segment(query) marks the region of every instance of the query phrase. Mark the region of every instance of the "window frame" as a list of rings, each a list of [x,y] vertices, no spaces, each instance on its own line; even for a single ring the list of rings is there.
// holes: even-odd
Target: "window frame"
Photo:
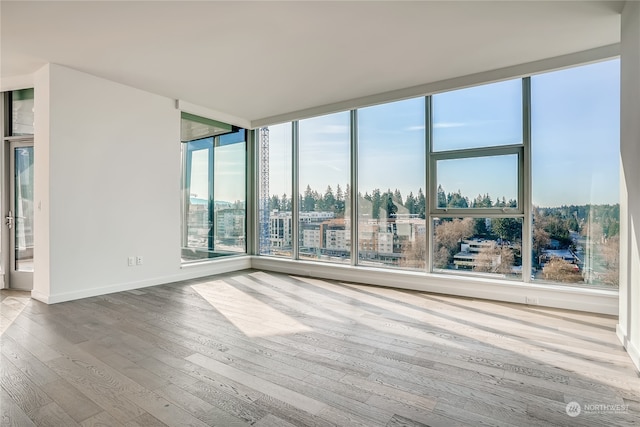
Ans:
[[[537,67],[527,73],[522,73],[520,69],[508,76],[503,73],[485,73],[489,78],[474,76],[468,80],[470,84],[464,84],[444,88],[440,85],[429,86],[424,95],[403,93],[397,97],[361,104],[348,109],[338,108],[301,116],[297,119],[292,120],[292,171],[293,195],[300,196],[299,186],[298,125],[301,120],[314,117],[349,111],[351,116],[350,128],[351,140],[351,200],[361,191],[358,184],[358,113],[360,109],[384,103],[391,103],[412,98],[423,97],[425,102],[425,187],[426,254],[425,268],[412,271],[426,273],[427,277],[442,275],[445,271],[433,268],[434,218],[520,218],[522,226],[521,238],[522,272],[520,279],[500,280],[496,275],[494,282],[531,285],[560,286],[564,289],[569,288],[603,290],[589,285],[534,281],[531,276],[533,262],[530,256],[523,256],[532,251],[533,217],[532,194],[531,103],[531,77],[538,74],[549,73],[566,68],[586,66],[593,62],[614,60],[618,55],[607,51],[590,61],[568,62],[560,66],[555,63]],[[433,150],[432,96],[436,94],[474,86],[489,85],[508,80],[521,80],[522,143],[437,151]],[[438,162],[443,160],[481,158],[501,155],[517,155],[517,207],[465,208],[438,208],[437,203],[437,178]],[[374,266],[360,263],[358,239],[359,235],[358,224],[359,217],[358,204],[352,201],[351,212],[348,217],[351,221],[351,267],[367,269],[377,269],[400,273],[410,271],[389,266]],[[294,197],[292,205],[292,237],[293,247],[291,261],[314,262],[299,257],[299,197]],[[468,278],[469,274],[458,275],[452,270],[448,277]],[[260,127],[268,126],[265,122]]]
[[[430,153],[430,178],[429,195],[432,207],[430,211],[430,215],[447,216],[452,215],[459,216],[500,214],[502,216],[523,216],[524,179],[523,175],[524,163],[524,145],[511,145],[509,146],[491,147],[479,149],[467,149],[433,153]],[[438,166],[439,161],[447,160],[470,159],[478,159],[489,157],[505,156],[508,155],[517,155],[517,207],[486,207],[472,208],[438,207],[437,200],[437,192],[438,184],[437,180]]]
[[[254,233],[249,224],[257,224],[258,218],[252,214],[254,205],[249,198],[254,196],[251,186],[250,169],[253,164],[250,154],[254,151],[252,142],[256,134],[251,130],[182,111],[180,126],[181,132],[180,145],[181,181],[180,210],[180,262],[181,266],[212,262],[217,259],[238,256],[245,256],[254,252]],[[244,190],[244,239],[243,251],[220,251],[216,249],[215,238],[217,231],[217,218],[215,210],[215,176],[216,172],[215,163],[216,156],[215,150],[219,145],[220,137],[228,134],[243,132],[244,169],[243,173],[245,181]],[[189,215],[187,211],[189,205],[191,185],[186,183],[191,179],[189,175],[192,169],[192,155],[194,151],[207,150],[209,183],[208,219],[210,223],[208,232],[206,253],[211,256],[194,259],[184,259],[183,251],[190,248],[188,244],[188,225]],[[216,128],[217,133],[198,136],[193,138],[183,138],[182,129],[182,120],[188,121],[195,117],[196,122]],[[211,139],[211,143],[197,150],[189,150],[188,145],[193,142],[200,141],[207,141]],[[228,128],[228,132],[218,133],[220,127]],[[200,251],[204,248],[192,248]]]
[[[530,88],[530,77],[521,77],[522,125],[522,144],[502,145],[442,151],[433,151],[433,108],[430,95],[427,110],[428,119],[427,124],[428,146],[427,159],[427,181],[429,192],[428,196],[427,231],[427,272],[435,274],[449,274],[446,269],[434,268],[434,242],[435,236],[434,219],[439,218],[518,218],[522,220],[521,240],[521,254],[529,253],[531,249],[531,219],[527,219],[527,212],[531,211],[530,200],[531,188],[530,171],[531,149],[530,110],[531,95]],[[437,204],[437,161],[444,160],[479,158],[500,155],[517,155],[518,160],[517,185],[517,208],[498,207],[484,208],[439,208]],[[531,282],[530,275],[524,273],[531,271],[531,258],[522,256],[522,276],[516,281],[527,283]],[[457,274],[452,270],[450,274],[461,276],[473,276],[473,273]],[[481,85],[488,85],[493,82],[488,82]]]

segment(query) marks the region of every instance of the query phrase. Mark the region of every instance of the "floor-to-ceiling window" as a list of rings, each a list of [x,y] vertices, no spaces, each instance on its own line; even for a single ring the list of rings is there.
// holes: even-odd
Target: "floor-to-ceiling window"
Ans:
[[[537,75],[531,78],[532,120],[532,157],[533,249],[532,253],[533,275],[535,281],[543,281],[618,287],[620,210],[619,201],[619,60],[614,60]]]
[[[182,202],[182,261],[186,262],[246,252],[246,130],[208,119],[183,113],[182,126],[183,193]]]
[[[303,120],[299,122],[299,179],[299,258],[331,262],[349,262],[351,255],[350,195],[350,172],[351,168],[350,153],[350,116],[349,111],[335,114]]]
[[[359,263],[363,265],[388,266],[412,269],[424,269],[426,258],[425,182],[425,98],[418,98],[360,109],[357,115],[358,173],[358,245]]]
[[[522,100],[526,85],[521,78],[437,94],[431,97],[431,142],[430,169],[432,246],[431,257],[433,271],[454,270],[458,273],[514,278],[520,277],[522,270],[523,186],[524,136]]]
[[[258,253],[276,256],[291,257],[293,248],[292,233],[293,225],[292,221],[293,205],[292,172],[292,123],[285,123],[264,128],[258,130],[258,148],[260,169],[258,186],[259,198],[259,248]]]
[[[542,283],[617,287],[619,210],[618,199],[618,111],[619,60],[609,61],[444,92],[425,97],[393,102],[312,118],[268,129],[283,129],[285,149],[275,144],[269,166],[278,163],[277,170],[268,175],[300,191],[294,204],[270,189],[270,232],[269,251],[261,250],[261,254],[282,255],[300,259],[343,262],[370,267],[394,267],[428,272]],[[299,219],[298,228],[271,225],[278,214]],[[290,241],[292,246],[283,252],[276,247]],[[282,159],[272,160],[283,149]],[[281,229],[283,236],[272,234]]]

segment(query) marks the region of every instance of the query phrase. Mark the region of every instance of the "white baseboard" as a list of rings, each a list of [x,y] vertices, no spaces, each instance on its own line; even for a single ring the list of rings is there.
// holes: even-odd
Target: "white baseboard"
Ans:
[[[46,304],[51,304],[49,297],[49,295],[33,290],[31,292],[31,298],[37,300]]]
[[[70,292],[46,295],[32,290],[32,298],[50,304],[163,284],[252,268],[263,270],[383,286],[484,299],[525,304],[533,298],[539,306],[576,310],[616,316],[618,312],[618,293],[612,290],[592,289],[555,285],[541,285],[488,278],[470,277],[463,277],[452,275],[382,269],[360,266],[341,265],[307,261],[297,261],[259,256],[236,256],[199,263],[184,265],[177,274],[115,284]]]
[[[222,258],[211,261],[193,264],[185,265],[179,273],[172,275],[110,285],[70,292],[47,295],[39,292],[33,291],[31,293],[32,298],[48,304],[52,304],[85,298],[153,286],[170,283],[213,275],[226,273],[251,268],[251,257],[247,256],[233,256],[235,257]]]
[[[591,289],[558,285],[527,284],[520,282],[496,279],[472,277],[463,277],[452,275],[382,269],[367,267],[304,261],[295,261],[271,257],[253,256],[251,268],[284,273],[391,287],[467,297],[525,304],[528,298],[537,299],[539,306],[583,311],[618,316],[618,292],[613,290]]]
[[[621,343],[624,347],[629,355],[636,368],[640,372],[640,350],[637,345],[629,340],[626,332],[620,326],[620,324],[616,324],[616,333]]]

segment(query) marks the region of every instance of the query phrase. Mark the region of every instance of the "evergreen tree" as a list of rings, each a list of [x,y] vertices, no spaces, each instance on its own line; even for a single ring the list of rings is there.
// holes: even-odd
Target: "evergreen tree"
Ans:
[[[335,212],[336,204],[336,199],[333,193],[331,186],[327,186],[323,200],[324,209],[323,210]]]
[[[383,208],[382,203],[382,197],[379,189],[374,189],[372,195],[371,194],[372,210],[372,217],[375,219],[380,219],[380,210]]]
[[[405,206],[409,212],[411,214],[415,214],[416,204],[416,200],[415,200],[412,192],[410,192],[405,201]]]
[[[291,200],[289,199],[288,198],[286,193],[284,193],[281,198],[280,203],[281,210],[286,211],[291,211],[292,209]]]
[[[273,195],[270,199],[269,206],[269,210],[271,211],[276,210],[280,210],[281,208],[281,203],[279,198],[277,195]]]
[[[443,208],[447,207],[447,198],[443,189],[441,185],[438,185],[437,194],[437,207],[439,208]]]
[[[503,240],[512,241],[516,241],[521,239],[521,230],[522,228],[520,219],[514,218],[493,218],[491,224],[493,233],[499,237]]]
[[[397,207],[394,203],[393,198],[389,195],[388,194],[386,204],[387,218],[392,218],[396,216],[397,211]]]
[[[336,191],[336,213],[344,215],[345,207],[345,203],[344,194],[340,185],[338,183]]]
[[[426,217],[426,200],[421,188],[420,188],[418,192],[417,201],[417,206],[416,213],[418,214],[420,218],[425,219]]]
[[[400,205],[404,205],[401,193],[399,190],[400,189],[395,189],[394,193],[393,194],[393,201],[398,204]]]
[[[462,196],[461,191],[459,190],[456,192],[447,194],[447,207],[460,208],[469,208],[469,202],[467,198]]]
[[[314,198],[314,193],[311,188],[309,184],[307,186],[304,193],[304,197],[303,201],[301,205],[302,209],[302,211],[310,212],[315,210],[315,207],[317,198],[315,196]]]
[[[488,232],[485,218],[475,218],[474,221],[474,235],[480,237],[486,238],[488,236]]]
[[[489,208],[493,206],[493,203],[489,194],[484,194],[486,195],[478,195],[474,201],[473,200],[472,206],[475,208]]]

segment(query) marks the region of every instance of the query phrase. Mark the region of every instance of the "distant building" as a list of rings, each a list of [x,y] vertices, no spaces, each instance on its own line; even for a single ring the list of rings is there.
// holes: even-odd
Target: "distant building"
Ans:
[[[244,238],[246,232],[245,229],[245,209],[226,208],[215,211],[217,229],[216,232],[216,238],[222,240],[237,239],[241,237]]]
[[[540,264],[543,266],[551,260],[554,259],[561,259],[567,262],[574,264],[578,263],[578,257],[574,253],[574,252],[568,249],[547,249],[542,251],[540,258]]]
[[[359,222],[358,231],[358,246],[361,258],[364,259],[396,263],[404,257],[403,250],[404,246],[414,242],[417,236],[423,236],[427,233],[425,221],[416,215],[404,214],[394,218],[372,219]],[[325,211],[299,212],[299,221],[300,248],[302,252],[334,256],[344,256],[350,252],[351,242],[351,227],[347,218],[336,218],[333,212]],[[292,213],[274,210],[270,214],[270,241],[272,250],[289,250],[292,246]]]
[[[321,224],[317,223],[308,223],[301,225],[302,243],[302,248],[314,249],[318,249],[322,248],[322,229]]]
[[[278,248],[276,249],[289,248],[292,246],[292,217],[291,212],[283,212],[273,211],[270,215],[270,240],[271,248]]]
[[[324,222],[321,224],[324,238],[324,246],[330,254],[339,255],[350,251],[351,239],[351,232],[349,228],[347,228],[346,223],[344,219],[332,219],[334,220]]]
[[[322,240],[318,224],[336,217],[334,213],[325,211],[319,212],[314,211],[312,212],[299,212],[300,227],[300,231],[302,238],[302,246],[310,248],[318,248],[322,247]],[[270,213],[270,238],[271,248],[277,249],[292,248],[292,215],[291,211],[282,212],[275,210]]]
[[[476,238],[472,239],[464,240],[461,246],[461,251],[454,255],[454,264],[456,269],[473,269],[477,267],[489,267],[490,269],[494,269],[498,267],[501,261],[501,255],[498,253],[489,257],[481,256],[481,251],[495,249],[497,246],[497,241],[477,238]]]
[[[331,219],[335,218],[335,213],[327,211],[313,211],[309,212],[299,212],[299,219],[301,223],[305,223],[320,222]],[[291,211],[287,213],[291,216]]]

